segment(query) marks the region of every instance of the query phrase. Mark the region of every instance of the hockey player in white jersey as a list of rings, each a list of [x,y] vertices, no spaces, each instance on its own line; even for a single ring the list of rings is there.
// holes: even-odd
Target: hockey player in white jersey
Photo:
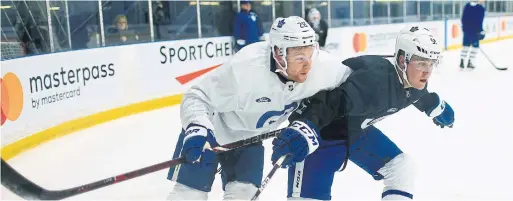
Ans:
[[[181,106],[181,118],[183,129],[176,146],[174,157],[184,156],[187,163],[169,169],[168,180],[177,181],[167,200],[207,200],[219,163],[222,169],[221,173],[225,200],[249,200],[261,185],[264,162],[264,149],[262,142],[217,155],[212,151],[204,148],[206,142],[212,147],[252,137],[278,128],[288,117],[302,99],[313,95],[320,90],[331,89],[337,86],[347,78],[350,70],[337,59],[326,52],[319,50],[314,31],[303,18],[295,16],[285,18],[279,18],[274,21],[269,34],[270,40],[251,44],[242,49],[232,58],[191,88],[184,94]]]

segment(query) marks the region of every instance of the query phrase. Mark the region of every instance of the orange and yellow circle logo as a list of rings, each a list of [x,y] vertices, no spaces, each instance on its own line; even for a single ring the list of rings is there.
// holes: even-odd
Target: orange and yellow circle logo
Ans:
[[[459,26],[455,24],[453,24],[451,30],[452,39],[453,38],[457,38],[459,34]]]
[[[506,22],[507,21],[503,20],[501,22],[501,29],[502,31],[506,31]]]
[[[11,73],[7,73],[0,79],[1,91],[1,125],[3,125],[7,119],[11,121],[17,120],[21,113],[23,106],[23,92],[20,80],[15,74]]]
[[[362,52],[366,51],[367,43],[367,37],[365,33],[355,33],[355,34],[353,37],[353,47],[355,52]]]

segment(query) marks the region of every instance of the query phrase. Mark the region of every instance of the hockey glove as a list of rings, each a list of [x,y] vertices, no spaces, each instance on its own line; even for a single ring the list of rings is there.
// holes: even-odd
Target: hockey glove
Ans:
[[[434,117],[433,120],[434,124],[441,127],[442,128],[444,128],[444,125],[452,129],[455,118],[454,120],[454,112],[451,106],[447,103],[439,98],[438,98],[436,103],[434,107],[429,110],[426,111],[426,114],[430,117]]]
[[[304,122],[300,121],[294,121],[291,125],[283,130],[272,142],[273,146],[273,153],[271,159],[274,163],[282,156],[290,154],[289,159],[285,161],[282,165],[282,167],[287,167],[295,163],[303,161],[307,155],[312,153],[317,149],[319,145],[318,136],[318,131],[312,123],[308,121]]]
[[[478,35],[478,39],[481,40],[483,40],[485,38],[486,34],[486,32],[485,31],[481,31],[481,32],[476,35]]]
[[[204,126],[196,124],[188,124],[185,134],[181,155],[184,156],[187,163],[194,163],[198,162],[203,152],[206,147],[205,146],[207,142],[207,137],[213,138],[212,131]]]
[[[236,43],[240,46],[244,46],[246,43],[246,41],[242,39],[238,39],[237,41],[236,39]]]

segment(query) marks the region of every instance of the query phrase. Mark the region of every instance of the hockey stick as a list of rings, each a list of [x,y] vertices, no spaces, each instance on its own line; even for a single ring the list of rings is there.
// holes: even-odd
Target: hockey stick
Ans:
[[[57,200],[66,198],[97,189],[137,177],[185,162],[184,158],[179,158],[168,161],[147,167],[112,177],[87,184],[68,189],[55,191],[44,189],[26,178],[15,170],[7,163],[2,158],[1,163],[1,184],[14,193],[23,198],[29,200]]]
[[[495,64],[482,49],[480,46],[479,48],[481,52],[494,67],[495,68],[498,70],[506,70],[509,68],[505,67],[499,67],[495,65]]]
[[[183,163],[185,162],[185,158],[182,157],[147,167],[122,174],[87,184],[63,190],[47,190],[39,186],[26,178],[14,169],[2,159],[1,162],[1,184],[14,193],[23,198],[29,200],[33,199],[42,200],[57,200],[66,198],[101,188],[107,186],[138,177]],[[281,132],[282,128],[274,131],[269,132],[256,136],[224,145],[212,148],[216,153],[221,153],[242,147],[274,137]]]
[[[272,169],[269,173],[264,179],[261,185],[261,186],[254,195],[251,200],[253,201],[258,199],[259,195],[261,194],[268,183],[275,173],[282,165],[285,160],[288,160],[288,156],[290,155],[285,155],[281,157],[280,157],[274,165]]]

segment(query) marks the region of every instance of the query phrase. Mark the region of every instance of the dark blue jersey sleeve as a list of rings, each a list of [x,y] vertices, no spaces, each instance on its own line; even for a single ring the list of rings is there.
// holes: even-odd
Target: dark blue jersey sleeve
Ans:
[[[430,93],[424,93],[424,95],[420,97],[420,99],[414,103],[413,104],[416,108],[422,112],[425,112],[430,110],[436,107],[438,104],[440,100],[438,94],[432,92]],[[426,92],[427,92],[426,88],[425,91]]]
[[[303,107],[298,108],[295,113],[291,116],[290,120],[309,120],[321,129],[326,126],[335,119],[350,116],[367,116],[382,109],[384,101],[381,101],[382,96],[384,98],[388,97],[387,80],[382,78],[384,76],[379,74],[383,71],[378,71],[367,69],[359,69],[351,74],[345,82],[333,90],[327,91],[321,91],[309,98],[304,100]],[[351,59],[344,61],[347,66],[365,66],[362,60],[358,59]],[[374,63],[374,67],[378,69],[381,67],[387,68]]]
[[[238,13],[236,16],[234,25],[234,29],[233,36],[235,40],[241,39],[243,37],[244,21],[244,15],[242,13]]]

